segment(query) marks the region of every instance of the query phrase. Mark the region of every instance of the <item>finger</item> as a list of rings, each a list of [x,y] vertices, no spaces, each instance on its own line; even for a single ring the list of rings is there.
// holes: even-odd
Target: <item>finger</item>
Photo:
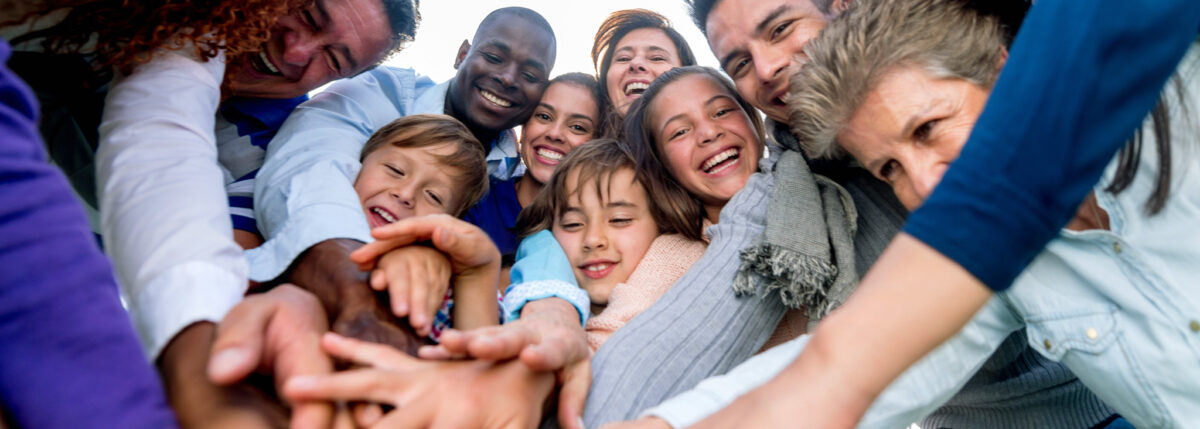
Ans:
[[[448,260],[442,258],[437,261],[431,262],[430,272],[433,274],[426,278],[432,292],[428,296],[428,302],[429,314],[435,314],[442,306],[445,301],[450,284],[451,274]]]
[[[292,408],[292,418],[289,427],[292,429],[323,429],[328,427],[334,416],[334,408],[331,403],[323,401],[297,401]]]
[[[246,298],[240,303],[228,312],[217,328],[217,335],[211,351],[207,372],[210,380],[219,385],[228,385],[244,379],[260,365],[267,322],[275,309],[273,303],[261,296],[252,296]]]
[[[427,346],[423,346],[418,349],[418,357],[427,360],[444,360],[463,359],[468,356],[464,353],[453,353],[439,345],[429,345]]]
[[[424,265],[417,265],[420,267],[409,272],[408,280],[412,286],[409,291],[409,297],[410,309],[409,322],[419,335],[424,336],[429,335],[429,326],[431,321],[430,312],[428,309],[428,296],[430,292],[428,280],[429,274]]]
[[[327,333],[322,339],[321,344],[324,350],[335,357],[355,363],[390,370],[402,370],[407,369],[405,363],[414,363],[415,359],[390,346],[368,342],[346,337],[333,333]]]
[[[519,324],[511,324],[489,329],[473,331],[469,333],[468,353],[473,357],[486,360],[503,360],[518,357],[527,346],[538,343],[540,334]]]
[[[531,345],[521,352],[521,359],[530,369],[546,371],[556,370],[583,360],[589,359],[591,354],[585,340],[582,336],[582,331],[576,330],[554,330],[540,337],[540,341]]]
[[[384,415],[382,408],[379,404],[371,403],[361,403],[355,403],[352,407],[352,413],[354,416],[354,420],[358,427],[369,427],[379,421]]]
[[[407,276],[410,270],[394,267],[389,267],[387,275],[389,297],[393,313],[396,317],[402,317],[409,316],[413,301],[411,301],[410,296],[411,292],[409,288],[410,282]]]
[[[558,420],[561,426],[566,429],[583,429],[582,416],[591,382],[591,375],[590,360],[586,359],[566,369],[560,373],[561,388],[559,393],[558,414]]]
[[[387,277],[384,271],[377,269],[372,269],[370,276],[369,284],[372,289],[378,291],[383,291],[387,289]]]
[[[404,381],[396,377],[390,377],[388,372],[375,369],[354,369],[327,375],[293,377],[286,382],[282,391],[286,398],[299,401],[367,401],[387,403],[391,404],[394,400],[394,396],[390,394],[389,388],[400,384]]]
[[[377,240],[361,247],[351,254],[351,260],[359,264],[367,263],[376,259],[390,249],[429,239],[433,232],[444,220],[436,216],[419,216],[403,219],[391,224],[372,229],[370,234]]]
[[[336,407],[332,425],[333,429],[355,429],[358,427],[355,423],[353,417],[347,407],[344,403],[339,402]]]

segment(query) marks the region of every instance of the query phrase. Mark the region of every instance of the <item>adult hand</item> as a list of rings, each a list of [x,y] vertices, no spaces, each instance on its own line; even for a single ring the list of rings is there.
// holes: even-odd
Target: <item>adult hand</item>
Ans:
[[[292,282],[317,296],[331,320],[330,325],[332,330],[344,335],[369,341],[388,344],[415,355],[417,348],[425,341],[409,327],[392,314],[385,301],[380,299],[367,283],[367,274],[360,270],[349,258],[352,251],[362,246],[361,242],[345,239],[330,239],[314,245],[300,258],[291,274]]]
[[[389,250],[380,257],[370,276],[370,287],[377,291],[387,291],[393,314],[398,317],[407,317],[410,324],[420,336],[428,336],[432,328],[434,314],[442,304],[451,280],[451,264],[448,258],[438,250],[420,245],[409,245]]]
[[[620,422],[616,422],[603,425],[600,429],[672,429],[672,426],[664,420],[653,416],[647,416],[640,419]]]
[[[327,319],[316,297],[292,285],[281,285],[266,293],[248,296],[227,314],[215,331],[216,339],[211,339],[211,354],[201,351],[200,356],[208,356],[207,373],[210,380],[218,386],[233,386],[254,373],[273,376],[277,391],[287,378],[298,375],[327,374],[333,370],[332,362],[319,348],[319,337],[328,330]],[[292,428],[328,428],[333,418],[333,407],[325,402],[292,403]]]
[[[398,407],[371,427],[402,428],[432,427],[523,428],[534,427],[540,422],[542,401],[554,386],[551,374],[534,372],[519,362],[458,361],[450,362],[425,361],[407,356],[392,348],[329,334],[321,341],[324,349],[334,356],[368,366],[331,375],[293,378],[282,389],[283,395],[298,401],[329,400],[359,400],[388,403]]]
[[[558,402],[558,420],[564,428],[582,427],[580,420],[591,381],[590,350],[587,346],[585,332],[580,324],[577,310],[569,303],[559,298],[548,298],[531,302],[525,305],[519,320],[505,325],[468,331],[450,330],[442,334],[439,345],[423,347],[418,354],[424,359],[439,359],[470,357],[487,360],[501,360],[517,358],[533,371],[555,371],[560,387]]]

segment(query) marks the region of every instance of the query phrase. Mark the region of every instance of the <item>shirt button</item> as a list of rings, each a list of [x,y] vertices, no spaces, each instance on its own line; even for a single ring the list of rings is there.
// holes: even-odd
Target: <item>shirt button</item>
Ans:
[[[1088,339],[1095,340],[1098,336],[1098,332],[1093,328],[1088,328],[1086,331],[1086,335]]]
[[[1113,244],[1113,248],[1115,252],[1119,254],[1120,253],[1123,251],[1119,242],[1114,242]]]
[[[1050,340],[1048,339],[1047,338],[1044,342],[1044,345],[1047,350],[1051,349],[1052,345]]]
[[[1194,320],[1192,320],[1189,325],[1190,329],[1194,332],[1200,332],[1200,321]]]

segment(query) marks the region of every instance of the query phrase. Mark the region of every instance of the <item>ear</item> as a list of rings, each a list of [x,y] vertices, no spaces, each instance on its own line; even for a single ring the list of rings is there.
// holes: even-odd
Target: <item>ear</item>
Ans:
[[[1007,61],[1008,53],[1006,47],[1000,45],[999,50],[999,56],[997,62],[996,69],[998,74],[1002,70]]]
[[[453,65],[454,69],[458,69],[461,64],[465,59],[469,51],[471,46],[468,40],[464,40],[460,46],[458,51]]]
[[[829,14],[832,16],[838,16],[847,10],[853,0],[833,0],[829,7]]]

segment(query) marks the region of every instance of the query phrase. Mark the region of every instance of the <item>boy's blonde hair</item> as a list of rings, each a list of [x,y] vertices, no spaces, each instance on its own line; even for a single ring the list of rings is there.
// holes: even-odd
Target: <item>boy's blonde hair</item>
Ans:
[[[482,145],[464,125],[453,117],[437,114],[418,114],[400,118],[378,129],[366,142],[360,156],[360,162],[372,153],[386,146],[402,148],[421,148],[444,144],[453,144],[456,149],[451,155],[437,157],[438,162],[462,173],[457,181],[459,196],[459,204],[455,207],[448,207],[454,216],[461,217],[488,192],[488,180],[485,156]]]
[[[597,139],[584,144],[572,150],[558,167],[531,204],[523,209],[518,217],[515,229],[524,237],[538,231],[551,228],[557,218],[564,213],[569,204],[569,199],[582,192],[582,188],[587,184],[593,185],[602,199],[607,199],[611,194],[609,190],[612,177],[616,172],[627,168],[634,172],[634,181],[642,186],[646,193],[650,212],[661,234],[681,234],[692,229],[691,221],[675,211],[666,210],[662,196],[655,193],[655,187],[649,184],[658,177],[638,168],[634,156],[627,146],[612,139]],[[571,174],[578,174],[575,189],[568,189],[567,182]]]

